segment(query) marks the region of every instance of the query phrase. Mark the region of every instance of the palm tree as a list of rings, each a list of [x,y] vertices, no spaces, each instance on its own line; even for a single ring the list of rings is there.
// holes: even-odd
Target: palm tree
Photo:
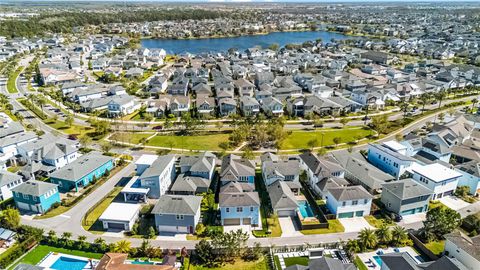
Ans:
[[[361,248],[359,244],[358,240],[353,239],[349,239],[346,244],[346,247],[347,251],[351,253],[351,254],[360,252],[361,250]]]
[[[392,240],[395,245],[397,245],[402,242],[406,240],[408,237],[407,231],[403,227],[399,226],[395,226],[392,230]]]
[[[361,244],[364,249],[369,249],[377,247],[378,241],[377,235],[376,235],[374,230],[367,228],[365,228],[361,230],[359,234],[359,240]]]
[[[377,237],[379,242],[385,244],[385,245],[389,243],[392,239],[392,233],[390,229],[387,225],[383,224],[382,226],[375,231],[375,233]]]
[[[4,94],[0,94],[0,105],[3,111],[4,111],[9,103],[8,97]]]
[[[128,253],[130,251],[131,247],[131,243],[129,241],[125,240],[121,240],[121,241],[116,242],[113,248],[113,252],[122,253]]]
[[[14,114],[17,119],[20,123],[23,123],[24,117],[20,112],[15,112],[15,114]]]
[[[64,232],[63,234],[62,232],[61,238],[63,241],[67,241],[68,240],[72,237],[72,233],[70,232]]]
[[[421,98],[419,98],[422,103],[422,114],[424,113],[425,109],[425,107],[430,98],[430,95],[428,93],[424,93],[419,97]]]
[[[472,103],[472,107],[471,111],[473,112],[475,106],[478,102],[478,99],[477,98],[473,98],[471,101]]]
[[[42,98],[37,98],[36,102],[38,102],[36,103],[40,106],[42,113],[43,111],[43,107],[46,103],[46,101]]]
[[[439,100],[439,104],[438,108],[440,108],[443,100],[445,98],[446,94],[447,93],[443,90],[441,90],[435,94],[435,97],[438,102]]]

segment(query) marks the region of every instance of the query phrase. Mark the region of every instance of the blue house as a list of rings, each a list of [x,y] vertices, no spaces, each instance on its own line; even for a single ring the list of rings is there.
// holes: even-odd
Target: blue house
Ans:
[[[30,180],[12,189],[14,201],[18,209],[26,211],[32,211],[38,213],[44,213],[49,210],[54,203],[60,203],[60,197],[57,186],[56,184],[34,180]]]
[[[253,185],[249,183],[234,182],[230,182],[221,188],[219,196],[219,205],[221,216],[221,223],[223,226],[234,225],[251,225],[252,227],[256,227],[260,225],[260,215],[259,213],[260,201],[258,193],[254,191]]]
[[[104,175],[107,171],[111,171],[114,167],[114,159],[96,152],[91,152],[80,157],[74,162],[69,164],[54,172],[50,176],[50,182],[58,184],[60,192],[67,192],[73,189],[77,192],[79,188],[85,187],[94,179],[98,179]]]
[[[222,165],[220,173],[220,179],[223,184],[234,181],[250,183],[253,184],[255,177],[255,166],[254,162],[240,157],[232,154],[231,154],[224,157],[222,161]]]

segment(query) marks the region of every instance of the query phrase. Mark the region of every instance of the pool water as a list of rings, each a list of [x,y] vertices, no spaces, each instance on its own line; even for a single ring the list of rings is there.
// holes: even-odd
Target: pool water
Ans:
[[[73,270],[82,270],[87,266],[88,262],[89,261],[84,260],[80,260],[78,259],[60,256],[50,268],[52,269],[59,270],[66,270],[64,269]]]
[[[307,217],[314,217],[314,215],[312,210],[310,206],[307,201],[303,201],[299,202],[299,210],[302,216],[302,217],[306,218]]]
[[[141,261],[132,261],[131,264],[142,265],[153,265],[154,263],[155,262]]]
[[[374,260],[376,261],[377,265],[381,267],[383,262],[382,263],[382,259],[378,256],[373,256]]]

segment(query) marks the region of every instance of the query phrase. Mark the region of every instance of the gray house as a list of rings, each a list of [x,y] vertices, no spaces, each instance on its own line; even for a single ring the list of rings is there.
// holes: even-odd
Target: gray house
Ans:
[[[429,202],[433,193],[428,188],[409,178],[401,180],[382,184],[382,191],[381,200],[388,210],[392,211],[402,216],[419,213],[426,212],[428,209]]]
[[[172,182],[175,176],[175,161],[176,159],[174,155],[167,155],[163,156],[159,156],[152,164],[147,167],[139,177],[140,182],[142,187],[150,189],[147,197],[154,198],[158,198],[166,193]]]
[[[201,177],[188,175],[180,173],[170,189],[171,193],[179,195],[194,195],[207,192],[210,186],[211,182],[209,179]]]
[[[269,195],[273,210],[279,217],[286,217],[291,216],[291,217],[295,216],[298,209],[298,203],[295,197],[296,193],[298,195],[300,188],[300,184],[293,182],[287,182],[278,180],[267,187],[267,191]]]
[[[193,234],[200,219],[200,213],[202,197],[196,196],[163,195],[159,199],[152,210],[152,214],[154,214],[156,227],[159,233],[188,233]]]

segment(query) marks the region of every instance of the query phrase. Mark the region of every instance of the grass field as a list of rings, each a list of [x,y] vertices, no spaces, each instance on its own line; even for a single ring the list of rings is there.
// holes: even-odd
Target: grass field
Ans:
[[[23,67],[18,67],[15,72],[14,72],[8,77],[7,84],[7,91],[10,93],[17,93],[18,91],[16,85],[16,79],[19,75],[20,73],[23,69]]]
[[[305,149],[310,147],[307,144],[310,140],[317,139],[319,148],[322,145],[322,141],[323,139],[323,146],[330,146],[335,144],[333,140],[336,136],[337,137],[341,138],[341,143],[346,143],[354,141],[361,138],[362,139],[374,134],[374,131],[366,129],[360,128],[347,128],[343,129],[330,129],[326,130],[304,131],[293,131],[291,135],[286,138],[282,145],[282,150],[291,149]],[[324,134],[322,139],[322,133]]]
[[[235,263],[231,264],[224,264],[223,266],[216,268],[209,268],[192,264],[189,264],[187,260],[185,264],[184,269],[195,270],[235,270],[239,269],[246,270],[267,270],[268,268],[267,263],[264,257],[262,257],[257,261],[251,261],[253,262],[240,260],[235,261]]]
[[[445,241],[443,240],[439,241],[433,241],[425,244],[426,247],[436,255],[440,255],[444,250],[445,245]]]
[[[83,228],[88,231],[90,230],[101,231],[102,231],[103,227],[101,226],[101,222],[98,221],[98,219],[118,195],[121,191],[123,187],[119,186],[116,186],[109,194],[105,199],[87,214],[85,218],[84,217],[86,225],[82,224]]]
[[[24,257],[14,265],[7,269],[14,269],[16,265],[20,263],[24,263],[28,264],[35,265],[41,261],[45,256],[51,252],[55,252],[60,253],[72,255],[88,258],[99,259],[104,255],[100,253],[86,252],[75,250],[71,250],[62,248],[58,248],[45,245],[39,245],[33,249]]]
[[[305,230],[301,230],[300,232],[305,235],[320,234],[324,234],[335,233],[344,232],[345,230],[343,226],[340,222],[339,220],[335,219],[333,220],[328,220],[329,226],[329,228],[327,229],[317,229]]]

